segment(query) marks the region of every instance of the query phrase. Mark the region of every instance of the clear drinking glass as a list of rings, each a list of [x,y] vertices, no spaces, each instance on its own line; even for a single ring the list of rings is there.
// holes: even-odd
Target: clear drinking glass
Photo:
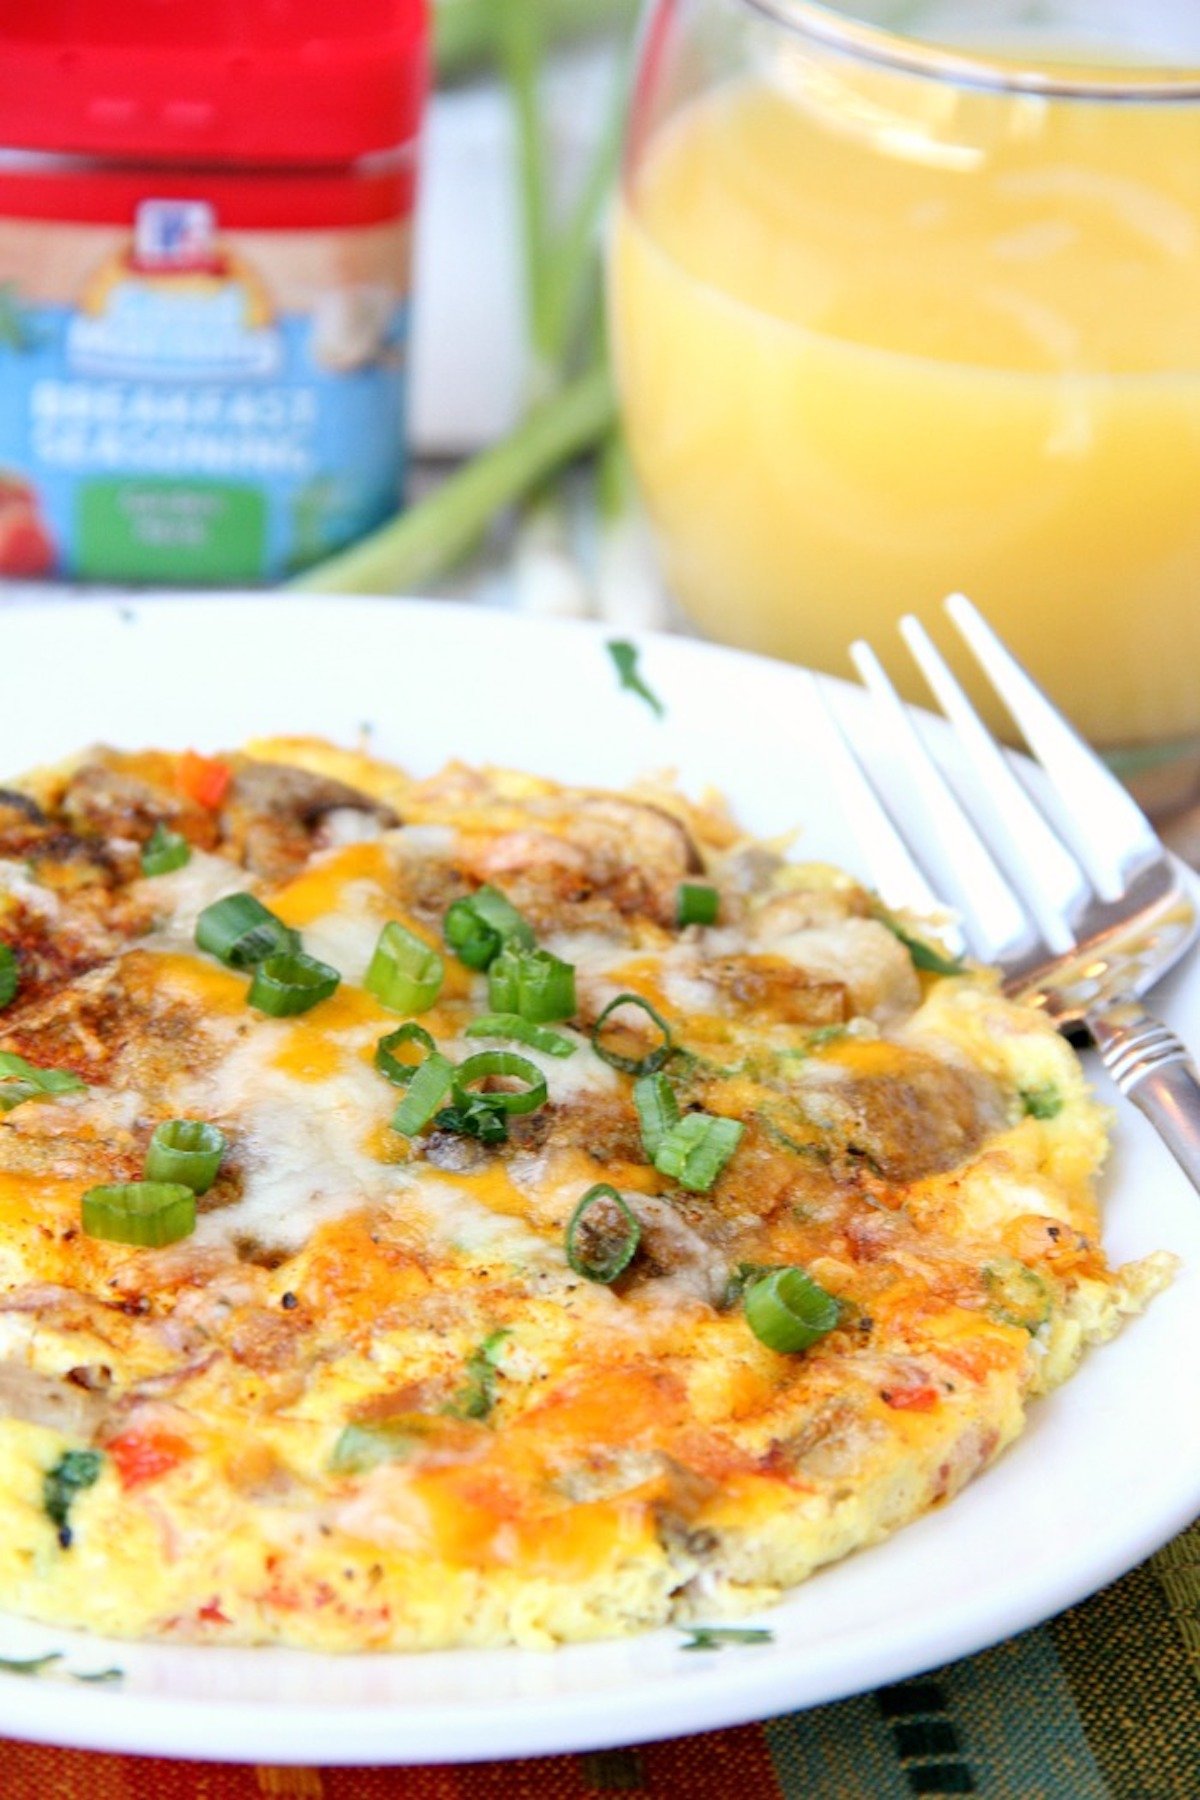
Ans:
[[[625,425],[672,589],[694,621],[711,636],[845,673],[847,640],[861,633],[886,646],[899,613],[914,610],[937,632],[941,596],[967,591],[1090,739],[1145,776],[1159,816],[1190,801],[1200,768],[1200,6],[1189,0],[886,0],[658,0],[646,18],[610,266],[611,317]]]

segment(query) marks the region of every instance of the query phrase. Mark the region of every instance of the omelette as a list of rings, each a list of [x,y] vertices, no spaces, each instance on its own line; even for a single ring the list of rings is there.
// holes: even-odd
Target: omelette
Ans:
[[[666,780],[608,792],[459,763],[418,781],[362,752],[303,738],[260,741],[229,755],[97,749],[0,790],[0,1610],[122,1637],[353,1651],[568,1642],[744,1613],[951,1498],[1021,1432],[1028,1408],[1171,1277],[1165,1254],[1112,1270],[1101,1248],[1094,1186],[1107,1129],[1072,1050],[1037,1011],[1005,1000],[993,972],[950,956],[933,921],[892,914],[852,877],[745,835],[717,799],[689,800]]]

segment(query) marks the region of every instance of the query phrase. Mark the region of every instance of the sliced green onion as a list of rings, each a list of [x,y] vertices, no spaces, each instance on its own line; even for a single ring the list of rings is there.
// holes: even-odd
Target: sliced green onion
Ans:
[[[559,1033],[531,1022],[514,1013],[487,1013],[476,1018],[466,1028],[465,1035],[471,1037],[489,1037],[517,1041],[555,1057],[566,1058],[575,1054],[578,1046]]]
[[[402,1061],[396,1053],[407,1044],[419,1044],[427,1055],[436,1050],[435,1040],[425,1028],[410,1020],[379,1040],[374,1055],[374,1066],[392,1085],[407,1088],[424,1059],[411,1063]]]
[[[463,1385],[443,1409],[448,1415],[465,1420],[484,1420],[494,1408],[500,1348],[511,1333],[502,1327],[490,1333],[466,1361]]]
[[[455,1101],[461,1106],[482,1100],[488,1106],[504,1113],[516,1115],[532,1112],[546,1102],[548,1089],[545,1077],[535,1064],[525,1058],[508,1051],[486,1051],[472,1055],[459,1064],[455,1072],[453,1085]],[[480,1094],[473,1091],[474,1082],[494,1077],[519,1079],[527,1084],[522,1090],[498,1090]]]
[[[413,1419],[393,1419],[371,1424],[347,1424],[334,1445],[329,1464],[330,1471],[340,1474],[361,1473],[386,1462],[406,1460],[412,1456],[425,1435]]]
[[[452,1085],[456,1067],[443,1055],[434,1049],[419,1066],[408,1083],[406,1091],[391,1120],[391,1128],[407,1136],[414,1136],[432,1119]]]
[[[0,1111],[9,1111],[30,1099],[50,1097],[64,1093],[86,1091],[87,1085],[80,1077],[68,1071],[39,1068],[15,1053],[0,1053]]]
[[[444,977],[443,958],[421,939],[397,922],[393,921],[384,926],[369,964],[364,983],[366,989],[388,1009],[403,1013],[420,1013],[432,1006],[440,993]]]
[[[642,1140],[648,1158],[653,1162],[667,1134],[680,1122],[680,1112],[677,1098],[665,1075],[654,1073],[640,1078],[635,1083],[633,1095],[640,1122]]]
[[[677,897],[677,924],[681,927],[693,925],[710,926],[716,922],[719,909],[719,894],[716,888],[708,884],[684,882],[680,884]]]
[[[95,1186],[82,1197],[82,1222],[85,1233],[94,1238],[146,1247],[160,1247],[188,1237],[196,1227],[196,1195],[191,1187],[175,1182],[142,1181],[136,1183]]]
[[[57,1526],[60,1545],[65,1549],[71,1547],[72,1535],[69,1520],[72,1507],[79,1494],[94,1485],[100,1477],[104,1461],[103,1454],[99,1450],[67,1450],[44,1476],[42,1492],[42,1506],[50,1521]]]
[[[621,993],[607,1005],[597,1019],[592,1032],[592,1047],[601,1060],[617,1070],[636,1076],[649,1075],[661,1069],[673,1052],[674,1044],[670,1027],[652,1005],[641,996],[633,993]],[[662,1042],[652,1051],[642,1058],[626,1057],[606,1048],[600,1040],[603,1027],[613,1013],[623,1006],[632,1006],[646,1013],[662,1034]]]
[[[248,1004],[269,1016],[279,1018],[304,1013],[336,992],[342,978],[336,968],[298,950],[271,955],[259,963],[255,969],[247,997]]]
[[[182,1184],[198,1195],[207,1192],[215,1181],[226,1146],[226,1138],[217,1126],[202,1120],[172,1119],[157,1126],[150,1140],[144,1167],[145,1180],[152,1183]]]
[[[788,1266],[764,1273],[747,1285],[743,1298],[745,1317],[756,1337],[770,1349],[783,1354],[795,1353],[807,1349],[835,1328],[840,1318],[840,1304],[798,1267]]]
[[[443,934],[448,948],[467,966],[476,970],[486,969],[499,954],[503,946],[500,934],[484,922],[469,899],[460,899],[451,904],[443,918]]]
[[[19,967],[15,953],[9,945],[0,942],[0,1009],[9,1005],[16,995],[19,984]]]
[[[160,821],[142,850],[140,859],[142,873],[149,877],[159,876],[181,868],[189,862],[191,855],[191,847],[186,838],[179,834],[169,830]]]
[[[1024,1114],[1040,1121],[1047,1121],[1058,1116],[1064,1104],[1061,1094],[1052,1083],[1046,1083],[1018,1091]]]
[[[506,948],[491,965],[489,972],[489,1005],[494,1012],[515,1013],[535,1024],[570,1018],[576,1012],[575,972],[574,967],[544,950],[516,950]]]
[[[587,1190],[572,1213],[566,1232],[566,1254],[569,1265],[575,1273],[592,1282],[609,1285],[628,1267],[638,1248],[641,1237],[641,1227],[635,1215],[617,1190],[609,1184],[599,1182]]]
[[[653,1158],[654,1167],[690,1191],[705,1192],[711,1187],[734,1153],[746,1127],[739,1120],[700,1113],[684,1115],[666,1134]]]
[[[767,1644],[774,1641],[774,1634],[770,1629],[757,1627],[724,1627],[698,1626],[678,1628],[687,1634],[689,1641],[682,1643],[679,1648],[684,1651],[719,1651],[728,1646],[743,1646]]]
[[[621,687],[635,694],[644,701],[659,719],[664,716],[665,709],[659,697],[647,684],[638,671],[638,648],[627,640],[611,640],[605,646],[617,672]]]
[[[983,1267],[981,1272],[985,1289],[991,1301],[989,1312],[1003,1323],[1021,1327],[1033,1334],[1048,1320],[1052,1309],[1053,1297],[1050,1287],[1043,1277],[1015,1258],[1003,1257]]]
[[[197,947],[234,969],[249,969],[272,955],[299,950],[299,934],[287,926],[250,893],[239,893],[220,899],[204,909],[197,919],[194,936]]]
[[[452,1105],[437,1112],[433,1123],[440,1129],[476,1139],[485,1144],[495,1144],[507,1140],[508,1132],[505,1113],[489,1103],[489,1096],[476,1096],[468,1101]]]
[[[920,971],[945,976],[956,976],[966,972],[966,964],[959,958],[951,959],[928,942],[911,934],[889,915],[879,911],[875,916],[907,949],[914,967]]]
[[[499,889],[487,883],[469,897],[453,902],[442,924],[447,944],[467,966],[477,969],[487,968],[504,948],[532,949],[535,941],[532,927]]]

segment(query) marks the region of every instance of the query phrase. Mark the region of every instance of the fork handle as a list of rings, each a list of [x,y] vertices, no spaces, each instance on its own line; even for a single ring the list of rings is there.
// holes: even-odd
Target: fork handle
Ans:
[[[1200,1081],[1188,1050],[1172,1031],[1145,1011],[1137,1000],[1120,1000],[1087,1014],[1086,1024],[1108,1072],[1122,1094],[1136,1105],[1150,1121],[1194,1186],[1200,1192]]]

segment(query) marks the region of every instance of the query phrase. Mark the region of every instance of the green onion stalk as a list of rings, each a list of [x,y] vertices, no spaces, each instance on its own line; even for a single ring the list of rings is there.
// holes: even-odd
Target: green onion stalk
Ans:
[[[516,507],[522,510],[513,554],[519,608],[544,615],[576,615],[592,611],[592,593],[573,553],[571,522],[559,479],[571,465],[597,451],[616,431],[616,401],[602,333],[594,328],[600,289],[599,225],[613,183],[623,130],[627,70],[619,69],[608,116],[574,205],[559,228],[551,218],[547,149],[540,94],[544,49],[555,38],[633,19],[631,0],[440,0],[437,16],[439,72],[458,71],[487,56],[502,72],[513,108],[522,237],[529,365],[527,412],[510,434],[463,465],[424,500],[353,546],[293,579],[292,589],[313,592],[392,593],[417,590],[447,573],[473,553],[496,515]]]

